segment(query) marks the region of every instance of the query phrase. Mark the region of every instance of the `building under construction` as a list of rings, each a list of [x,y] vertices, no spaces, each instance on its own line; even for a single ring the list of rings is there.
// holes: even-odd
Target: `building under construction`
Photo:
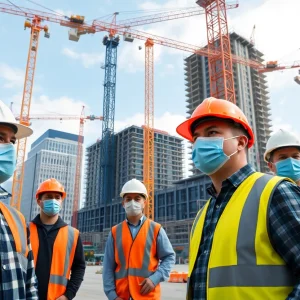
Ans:
[[[268,169],[264,161],[263,157],[266,147],[266,143],[271,132],[270,105],[268,94],[266,76],[255,69],[239,64],[233,64],[234,84],[236,96],[236,104],[240,107],[247,117],[250,125],[253,129],[256,139],[254,146],[249,151],[249,161],[256,170],[263,172],[268,172]],[[210,96],[210,87],[208,61],[207,57],[199,56],[195,54],[185,58],[185,69],[187,105],[187,113],[189,117],[196,107],[206,98]],[[259,52],[248,40],[233,32],[230,35],[232,53],[238,56],[262,62],[263,53]],[[194,175],[201,173],[191,164],[191,169]]]
[[[87,148],[86,159],[86,171],[85,186],[86,194],[84,208],[78,213],[78,229],[82,232],[101,232],[106,228],[110,229],[115,224],[121,222],[124,218],[124,211],[119,194],[123,185],[129,180],[133,178],[143,181],[143,128],[136,126],[132,126],[123,130],[115,135],[115,153],[111,153],[115,160],[114,193],[114,197],[105,203],[100,199],[99,184],[99,168],[101,140]],[[168,134],[167,132],[155,130],[154,138],[155,150],[155,190],[157,191],[172,186],[173,182],[183,178],[183,139]]]
[[[167,168],[162,172],[158,169],[155,170],[156,182],[154,213],[155,220],[163,225],[173,246],[177,253],[177,257],[186,258],[190,231],[196,213],[202,207],[209,197],[206,190],[210,183],[209,177],[202,174],[192,165],[192,169],[194,176],[186,179],[178,180],[167,175],[175,172],[174,165],[168,164]],[[249,150],[249,161],[256,169],[263,172],[267,171],[263,158],[267,140],[270,134],[270,106],[265,75],[249,67],[234,63],[233,70],[237,105],[244,111],[255,134],[256,138],[255,146]],[[132,127],[119,134],[117,155],[118,177],[116,181],[115,192],[116,198],[123,184],[134,175],[137,179],[142,179],[142,130]],[[185,59],[185,68],[187,99],[187,113],[189,117],[196,107],[206,98],[210,96],[210,90],[208,61],[206,57],[192,55]],[[262,61],[263,53],[259,52],[251,43],[241,36],[235,33],[230,33],[232,54],[259,61]],[[104,243],[109,232],[109,227],[104,228],[102,232],[95,234],[89,233],[91,227],[88,220],[81,219],[79,229],[83,231],[86,239],[97,244],[99,250],[103,251]],[[123,209],[118,200],[112,209],[112,224],[122,221],[125,217]],[[126,135],[130,135],[130,130],[133,130],[135,135],[139,135],[139,143],[131,139],[135,146],[128,148]],[[162,156],[157,156],[155,163],[159,165],[157,159]],[[169,185],[173,179],[173,186]],[[163,139],[169,140],[166,135]],[[156,143],[158,137],[156,133]],[[140,157],[135,155],[140,153]],[[180,155],[176,158],[180,160]]]

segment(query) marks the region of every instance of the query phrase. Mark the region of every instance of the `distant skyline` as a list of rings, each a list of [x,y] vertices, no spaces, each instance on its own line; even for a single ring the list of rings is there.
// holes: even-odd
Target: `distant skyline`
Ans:
[[[79,115],[83,104],[86,108],[86,114],[102,115],[104,70],[100,67],[104,63],[105,47],[101,44],[104,33],[82,36],[77,44],[68,40],[68,29],[55,24],[47,23],[50,29],[51,38],[46,40],[41,32],[31,110],[31,114],[73,114]],[[283,63],[291,63],[295,60],[300,60],[299,41],[297,33],[300,5],[300,0],[285,0],[239,0],[239,8],[228,11],[229,29],[249,39],[254,25],[256,25],[255,38],[257,48],[264,53],[266,60],[278,60]],[[157,45],[153,48],[155,52],[155,128],[165,130],[171,134],[176,134],[176,126],[186,118],[183,58],[191,54]],[[132,43],[126,43],[121,39],[118,54],[115,131],[117,132],[130,125],[142,125],[144,121],[144,42],[136,40]],[[0,61],[0,99],[8,105],[12,102],[15,115],[19,114],[22,95],[30,32],[22,30],[26,18],[0,13],[1,56]],[[154,14],[164,9],[196,6],[195,0],[144,1],[102,0],[100,6],[99,1],[91,0],[88,6],[82,1],[35,0],[40,4],[67,15],[73,13],[84,15],[89,20],[119,11],[118,20],[140,16],[129,12],[138,10]],[[299,134],[300,128],[298,113],[300,109],[300,87],[292,79],[299,73],[295,69],[282,72],[275,72],[267,75],[271,101],[273,129],[287,128]],[[205,21],[205,16],[197,16],[187,19],[182,19],[145,26],[137,29],[196,45],[203,45],[207,44]],[[33,135],[28,141],[28,145],[45,131],[50,128],[78,134],[79,121],[43,121],[32,121]],[[85,147],[96,141],[101,135],[101,121],[87,121],[85,125]],[[40,10],[46,10],[27,1],[15,0],[15,4]]]

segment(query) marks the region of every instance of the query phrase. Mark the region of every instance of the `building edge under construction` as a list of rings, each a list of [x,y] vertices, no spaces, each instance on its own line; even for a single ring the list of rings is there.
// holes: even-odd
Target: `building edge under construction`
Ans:
[[[263,172],[268,172],[268,168],[264,161],[263,155],[266,148],[266,144],[271,132],[271,121],[270,104],[268,94],[266,75],[253,68],[239,64],[233,64],[234,85],[236,96],[236,103],[244,112],[255,134],[255,145],[249,151],[249,161],[256,170]],[[184,63],[186,92],[186,99],[187,117],[190,117],[195,108],[206,98],[210,96],[210,88],[208,62],[207,57],[201,56],[194,54],[184,59]],[[259,62],[263,62],[263,58],[264,54],[256,49],[252,43],[237,33],[230,33],[231,49],[232,54]],[[191,164],[191,170],[194,175],[201,173]]]

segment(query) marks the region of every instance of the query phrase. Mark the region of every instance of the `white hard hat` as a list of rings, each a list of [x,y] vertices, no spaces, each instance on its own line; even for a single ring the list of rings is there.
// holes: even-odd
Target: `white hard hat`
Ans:
[[[19,124],[16,120],[13,114],[7,105],[5,105],[0,99],[0,125],[3,124],[12,125],[16,127],[17,129],[17,131],[15,135],[17,139],[19,139],[24,138],[29,136],[33,133],[32,129],[26,126]]]
[[[123,198],[125,194],[130,193],[136,193],[141,194],[145,196],[146,199],[148,196],[147,190],[144,184],[140,181],[136,179],[132,179],[125,183],[120,194],[120,197]]]
[[[271,136],[267,142],[266,148],[266,152],[264,154],[264,158],[267,163],[269,161],[271,152],[279,148],[286,147],[299,147],[300,149],[300,141],[299,137],[292,133],[286,130],[282,129],[281,129],[275,133]]]

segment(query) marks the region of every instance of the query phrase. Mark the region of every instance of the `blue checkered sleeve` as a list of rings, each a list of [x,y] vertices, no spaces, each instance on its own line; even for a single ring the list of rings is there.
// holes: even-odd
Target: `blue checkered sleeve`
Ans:
[[[274,192],[270,205],[269,220],[269,232],[272,244],[277,252],[291,269],[297,278],[299,283],[295,285],[293,290],[288,297],[287,300],[291,300],[300,299],[300,187],[288,181],[281,182]]]
[[[0,215],[0,238],[1,260],[1,273],[0,294],[0,298],[3,299],[38,300],[37,280],[34,269],[34,262],[29,237],[27,237],[27,242],[29,249],[28,257],[23,256],[23,254],[16,252],[16,249],[14,239],[10,229],[1,212]]]

